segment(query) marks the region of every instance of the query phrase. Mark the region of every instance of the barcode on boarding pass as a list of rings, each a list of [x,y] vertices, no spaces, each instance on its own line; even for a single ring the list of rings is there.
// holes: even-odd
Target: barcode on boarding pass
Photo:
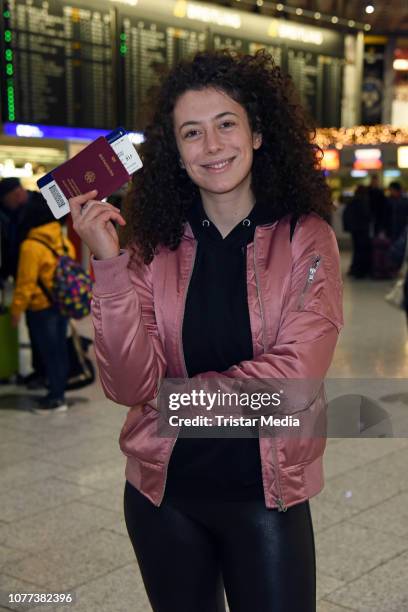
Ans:
[[[58,206],[60,208],[64,207],[66,203],[65,199],[56,185],[49,185],[49,190],[54,199]]]

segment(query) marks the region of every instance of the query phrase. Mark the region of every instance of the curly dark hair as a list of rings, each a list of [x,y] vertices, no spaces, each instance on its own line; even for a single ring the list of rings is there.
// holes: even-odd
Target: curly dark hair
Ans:
[[[173,128],[173,112],[177,99],[185,92],[210,87],[223,91],[246,110],[251,130],[262,134],[262,146],[254,152],[252,171],[252,189],[255,199],[269,202],[275,218],[291,213],[299,215],[313,211],[327,219],[332,208],[330,190],[319,167],[323,151],[314,143],[315,129],[313,122],[302,107],[291,78],[284,75],[269,53],[262,49],[254,55],[243,55],[230,50],[198,52],[191,60],[180,61],[166,76],[152,101],[152,118],[145,130],[145,140],[141,147],[143,168],[133,176],[133,184],[124,207],[127,224],[121,235],[122,245],[135,248],[146,264],[151,262],[158,247],[163,245],[175,250],[180,243],[188,210],[199,195],[199,190],[179,164],[179,155]]]

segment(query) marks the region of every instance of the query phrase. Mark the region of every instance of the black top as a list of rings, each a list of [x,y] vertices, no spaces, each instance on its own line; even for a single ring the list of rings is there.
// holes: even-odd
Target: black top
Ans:
[[[253,241],[256,225],[274,220],[269,209],[257,204],[245,220],[236,225],[230,233],[223,239],[219,231],[207,218],[200,201],[191,211],[188,218],[197,242],[197,252],[187,296],[183,324],[183,347],[188,376],[209,371],[221,372],[242,361],[253,358],[252,340],[247,299],[246,268],[246,245]],[[168,468],[166,495],[174,497],[199,497],[236,500],[263,499],[263,490],[257,426],[251,429],[252,438],[232,437],[239,427],[229,429],[229,437],[218,438],[191,438],[179,437],[175,444]],[[227,429],[222,426],[223,436],[228,436]],[[181,434],[187,430],[182,427]]]

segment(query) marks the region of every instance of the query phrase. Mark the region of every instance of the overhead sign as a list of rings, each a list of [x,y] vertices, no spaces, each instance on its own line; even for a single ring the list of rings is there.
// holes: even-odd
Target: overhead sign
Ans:
[[[240,13],[229,10],[223,10],[218,8],[197,4],[199,3],[188,2],[184,0],[177,0],[173,10],[175,16],[177,17],[200,21],[217,25],[231,27],[238,30],[241,26],[241,17]]]
[[[268,30],[268,35],[274,38],[279,38],[287,40],[296,41],[319,46],[324,43],[323,31],[319,29],[310,27],[306,27],[289,23],[285,23],[279,20],[272,20]]]
[[[397,148],[397,153],[398,167],[401,168],[408,168],[408,146],[401,146]]]
[[[358,149],[354,151],[355,160],[353,166],[354,169],[359,170],[380,170],[383,166],[382,157],[382,153],[380,149],[376,148],[367,148],[365,149]]]
[[[340,166],[339,152],[335,149],[327,149],[323,151],[324,156],[321,162],[321,166],[322,170],[330,170],[328,171],[338,170]]]

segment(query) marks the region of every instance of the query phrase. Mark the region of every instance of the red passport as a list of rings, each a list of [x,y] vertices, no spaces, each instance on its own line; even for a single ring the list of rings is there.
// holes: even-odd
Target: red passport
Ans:
[[[68,199],[95,189],[99,190],[97,197],[100,201],[118,189],[126,182],[130,180],[130,176],[117,155],[105,137],[101,136],[72,158],[51,172],[52,176],[64,194]]]

